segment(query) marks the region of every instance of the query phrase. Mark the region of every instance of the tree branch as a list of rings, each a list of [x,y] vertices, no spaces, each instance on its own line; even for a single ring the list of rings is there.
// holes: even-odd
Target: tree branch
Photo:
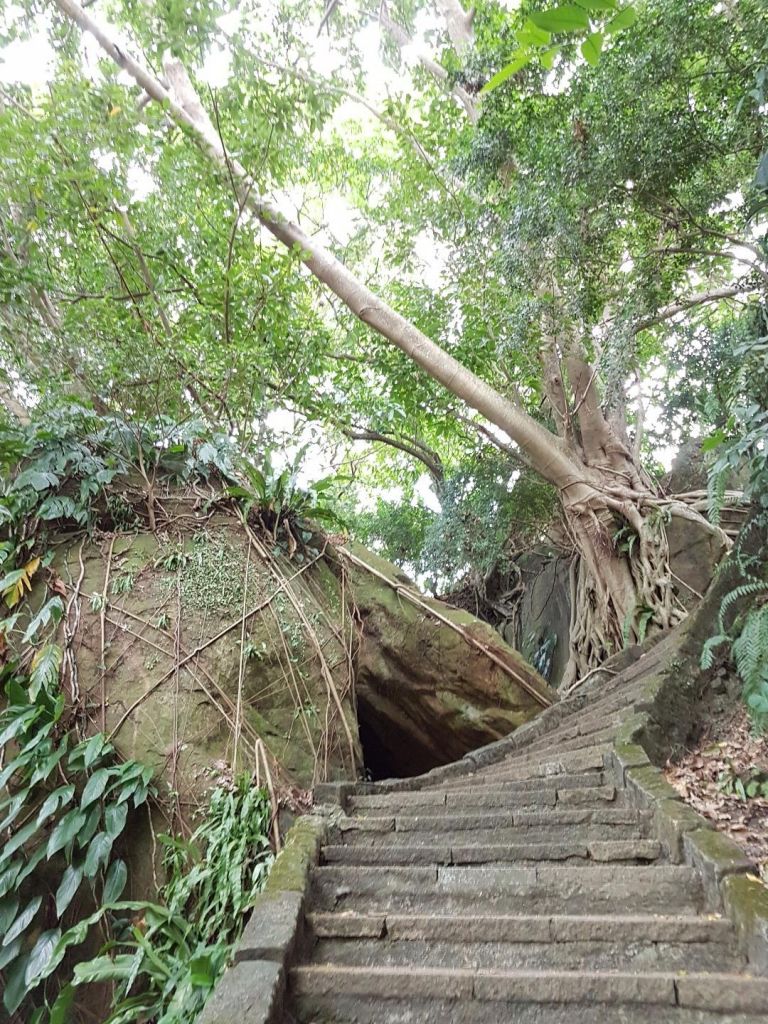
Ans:
[[[166,60],[165,72],[172,85],[172,92],[118,45],[111,33],[97,22],[74,0],[53,0],[57,7],[68,17],[95,37],[107,54],[162,106],[174,121],[185,130],[215,165],[234,176],[240,196],[246,196],[249,209],[274,236],[290,249],[296,252],[315,277],[330,288],[360,320],[396,346],[444,387],[508,434],[523,450],[538,473],[564,491],[568,489],[569,500],[589,501],[594,491],[588,470],[572,459],[564,443],[522,409],[500,394],[389,306],[358,279],[329,251],[288,219],[273,203],[257,194],[250,177],[242,165],[234,159],[227,160],[219,138],[201,104],[182,65],[171,59]]]
[[[646,329],[673,317],[682,312],[700,305],[735,297],[750,290],[743,285],[734,285],[725,287],[715,288],[704,292],[696,293],[663,307],[653,314],[638,321],[633,325],[632,332],[637,334]]]
[[[476,124],[479,119],[479,112],[472,96],[458,84],[450,88],[448,80],[448,72],[439,64],[433,60],[419,48],[416,52],[416,56],[422,65],[440,85],[452,94],[463,106],[471,124]],[[390,17],[385,2],[382,2],[378,15],[381,26],[393,40],[401,52],[407,47],[412,46],[412,40],[401,26]]]
[[[438,489],[442,486],[445,478],[444,469],[439,455],[431,449],[416,440],[411,441],[399,439],[393,436],[373,430],[348,428],[342,428],[342,431],[349,439],[382,443],[399,450],[419,461],[426,467]]]

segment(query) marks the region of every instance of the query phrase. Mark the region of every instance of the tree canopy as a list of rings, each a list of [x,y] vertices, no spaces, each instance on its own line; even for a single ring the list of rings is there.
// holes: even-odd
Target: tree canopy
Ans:
[[[352,480],[345,512],[367,538],[392,543],[401,560],[449,581],[490,556],[456,542],[452,523],[482,521],[477,495],[495,480],[486,518],[511,524],[535,506],[543,535],[583,552],[602,528],[584,524],[546,531],[562,500],[576,517],[609,514],[608,540],[627,525],[638,534],[658,496],[660,461],[678,441],[697,436],[716,444],[755,428],[743,351],[766,333],[762,311],[768,268],[764,223],[768,14],[761,2],[687,4],[679,0],[480,3],[469,13],[457,3],[168,2],[154,5],[100,2],[78,16],[76,3],[31,3],[5,10],[4,48],[50,46],[50,64],[35,82],[6,82],[0,112],[2,244],[1,392],[8,414],[23,418],[69,398],[134,421],[200,419],[256,453],[312,440],[315,460]],[[388,344],[386,315],[306,272],[309,242],[342,262],[355,288],[368,288],[417,332],[404,348]],[[599,648],[616,644],[622,621],[651,606],[661,627],[675,615],[630,569],[633,580],[596,589],[593,604],[612,600],[614,625]],[[273,202],[309,241],[281,246],[258,219],[261,200]],[[416,368],[428,339],[453,360],[436,375]],[[122,60],[125,53],[158,84],[153,99]],[[106,26],[116,51],[82,32],[91,18]],[[486,530],[499,554],[510,541],[507,527]],[[208,126],[218,163],[198,144],[200,124]],[[178,100],[178,73],[189,77],[193,106]],[[481,383],[453,386],[465,368]],[[663,553],[642,571],[663,575]]]

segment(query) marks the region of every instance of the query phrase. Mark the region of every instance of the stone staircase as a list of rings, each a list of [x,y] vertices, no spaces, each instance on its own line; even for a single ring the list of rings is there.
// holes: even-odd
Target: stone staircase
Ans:
[[[370,787],[372,792],[347,796],[333,815],[304,904],[305,935],[298,961],[288,972],[284,1024],[579,1024],[585,1022],[604,1024],[753,1024],[768,1020],[768,978],[751,974],[730,921],[716,912],[704,875],[681,859],[660,835],[653,809],[643,805],[617,760],[614,739],[643,686],[629,673],[594,694],[547,713],[551,723],[530,730],[530,738],[487,767],[472,762],[424,776],[418,788]]]

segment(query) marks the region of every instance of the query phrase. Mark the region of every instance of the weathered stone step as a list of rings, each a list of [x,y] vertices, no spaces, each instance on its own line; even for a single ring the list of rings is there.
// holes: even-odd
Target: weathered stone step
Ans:
[[[359,815],[370,813],[380,816],[387,811],[394,813],[411,808],[431,808],[444,807],[447,814],[463,808],[506,807],[571,807],[612,802],[616,797],[615,787],[611,785],[601,785],[584,788],[542,788],[533,790],[511,791],[504,787],[479,787],[474,790],[425,790],[410,792],[353,796],[349,798],[348,813]]]
[[[390,831],[393,823],[396,832],[480,829],[491,829],[497,827],[567,827],[590,824],[613,825],[648,825],[652,819],[651,813],[624,806],[614,804],[588,808],[558,808],[554,809],[518,808],[480,811],[476,813],[459,812],[449,815],[439,808],[426,808],[388,818],[370,817],[359,817],[342,819],[338,826],[343,831]]]
[[[502,764],[509,778],[514,775],[521,779],[541,777],[560,772],[568,773],[584,771],[609,765],[613,746],[612,741],[574,750],[565,750],[556,745],[539,752],[529,752],[527,748],[522,748],[494,765],[501,770]]]
[[[387,937],[380,939],[318,939],[312,951],[312,963],[383,967],[424,967],[450,969],[602,971],[650,972],[687,971],[740,971],[744,963],[735,947],[712,942],[686,943],[646,941],[626,933],[615,941],[574,941],[563,943],[547,941],[508,942],[492,937],[484,941],[426,939],[401,941]]]
[[[659,841],[649,839],[627,840],[608,840],[513,843],[480,843],[474,834],[471,841],[458,845],[420,843],[410,845],[397,843],[388,845],[325,845],[322,851],[323,862],[327,864],[374,865],[440,864],[445,865],[524,862],[577,861],[586,865],[613,861],[630,862],[644,862],[656,860],[662,853]]]
[[[495,914],[417,915],[358,913],[320,913],[308,913],[308,921],[315,935],[322,938],[381,938],[385,936],[397,940],[429,940],[460,942],[484,942],[494,940],[507,943],[565,943],[637,941],[686,944],[710,943],[714,946],[734,942],[733,926],[727,919],[713,916],[629,915],[618,913],[611,915],[506,915]]]
[[[701,881],[691,867],[662,864],[651,866],[594,865],[590,868],[542,864],[537,866],[488,865],[474,866],[398,867],[335,865],[316,868],[312,875],[311,907],[316,910],[351,910],[371,912],[428,913],[510,913],[584,913],[611,914],[644,913],[696,913],[703,900]]]
[[[526,752],[527,748],[523,748],[513,756],[508,757],[485,768],[478,768],[474,771],[473,776],[502,771],[507,781],[519,780],[524,781],[561,774],[581,773],[596,769],[601,770],[605,767],[612,748],[608,743],[594,747],[569,753],[561,751],[556,747],[532,758]],[[428,788],[444,788],[445,783],[432,783]]]
[[[752,978],[740,974],[655,972],[637,973],[623,971],[487,970],[352,966],[334,964],[302,966],[291,971],[291,986],[298,997],[309,996],[333,997],[360,996],[381,999],[446,999],[488,1002],[516,1003],[571,1004],[596,1007],[633,1005],[666,1007],[671,1015],[679,1007],[710,1012],[736,1012],[756,1014],[768,1012],[768,978]]]
[[[479,845],[504,843],[513,844],[536,842],[579,842],[586,843],[598,840],[635,840],[648,838],[649,825],[645,822],[636,824],[606,824],[598,823],[513,826],[511,817],[503,817],[490,828],[482,828],[461,824],[466,819],[453,819],[446,816],[442,820],[432,818],[432,831],[425,819],[418,819],[420,827],[392,829],[394,822],[390,820],[390,827],[385,831],[350,828],[340,832],[336,843],[350,846],[383,847],[406,845],[465,845],[470,841]],[[459,828],[450,828],[457,820],[460,824]],[[468,820],[482,820],[482,815]]]
[[[315,993],[298,996],[284,1024],[405,1024],[765,1024],[765,1015],[728,1013],[667,1006],[647,1006],[624,1005],[614,1009],[609,1005],[601,1005],[597,1013],[594,1005],[569,1003],[549,1004],[515,1001],[512,1016],[508,1002],[460,1001],[445,999],[407,999],[336,995]]]
[[[608,751],[618,730],[619,726],[611,726],[599,731],[566,739],[559,738],[555,733],[547,734],[516,751],[508,760],[510,766],[532,762],[538,759],[551,756],[554,751],[559,754],[574,753],[601,748]]]
[[[563,773],[531,779],[517,779],[513,775],[508,778],[501,766],[497,771],[488,770],[446,781],[442,788],[450,791],[503,784],[505,789],[511,792],[537,791],[543,789],[587,788],[601,785],[605,780],[603,770],[599,769],[577,773]]]

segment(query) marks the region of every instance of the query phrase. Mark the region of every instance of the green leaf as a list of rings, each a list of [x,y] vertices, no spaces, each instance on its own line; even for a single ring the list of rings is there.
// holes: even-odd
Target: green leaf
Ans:
[[[189,973],[192,984],[203,987],[210,987],[215,983],[216,977],[216,973],[213,967],[210,956],[200,956],[192,959],[189,964]]]
[[[75,839],[86,819],[86,814],[76,808],[68,812],[59,822],[51,834],[47,847],[47,855],[48,859]]]
[[[13,893],[3,897],[0,901],[0,935],[4,934],[11,923],[15,918],[19,908],[20,899],[17,893]]]
[[[3,970],[18,954],[22,947],[22,938],[17,938],[14,942],[6,946],[0,948],[0,970]]]
[[[45,603],[30,623],[24,634],[22,641],[24,643],[30,643],[35,637],[39,630],[43,629],[51,622],[57,625],[63,616],[64,608],[63,603],[60,597],[56,596]]]
[[[0,835],[5,833],[6,829],[10,826],[26,806],[29,798],[29,794],[32,786],[28,786],[22,791],[14,795],[7,806],[8,810],[6,816],[0,824]]]
[[[82,865],[79,866],[69,865],[64,872],[59,886],[56,893],[56,907],[57,917],[61,919],[76,893],[81,883],[83,876],[83,869]]]
[[[73,984],[78,985],[86,983],[123,980],[129,976],[134,960],[134,954],[119,954],[113,959],[108,956],[99,956],[87,962],[75,965],[73,979]]]
[[[86,769],[91,767],[94,762],[100,755],[105,743],[105,738],[103,733],[97,733],[88,740],[84,750],[84,765]]]
[[[631,26],[637,21],[637,13],[635,8],[630,5],[619,11],[616,15],[605,27],[605,33],[613,34]]]
[[[616,6],[616,0],[575,0],[576,3],[587,10],[598,11],[603,11],[614,10]]]
[[[495,89],[531,61],[531,56],[527,54],[519,54],[508,64],[493,76],[481,89],[481,93],[487,93]]]
[[[23,911],[16,917],[13,923],[3,936],[2,942],[2,946],[8,945],[21,935],[29,925],[33,919],[42,902],[42,896],[38,895],[30,900]]]
[[[25,978],[27,959],[27,955],[23,953],[14,960],[10,968],[5,970],[5,987],[3,991],[3,1005],[10,1014],[14,1014],[22,1003],[27,993]]]
[[[41,806],[40,810],[37,817],[37,823],[42,824],[45,820],[70,801],[75,791],[75,786],[71,784],[59,787],[50,794]]]
[[[67,984],[60,991],[50,1011],[48,1024],[70,1024],[71,1018],[70,1012],[74,996],[74,989],[71,984]]]
[[[540,53],[539,58],[540,62],[545,69],[546,70],[551,70],[557,56],[560,52],[562,48],[560,45],[555,45]]]
[[[540,46],[548,43],[552,34],[540,28],[529,18],[520,30],[515,31],[515,35],[519,43],[523,46]],[[313,490],[318,491],[333,484],[333,479],[330,478],[313,485]]]
[[[105,768],[98,768],[89,779],[85,787],[81,801],[81,807],[84,808],[100,798],[104,792],[110,777],[110,771]]]
[[[536,26],[548,32],[571,32],[589,29],[589,18],[584,9],[574,4],[566,4],[551,10],[532,13],[530,17]]]
[[[602,32],[593,32],[584,40],[581,46],[581,52],[584,57],[591,66],[596,66],[599,62],[604,38]]]
[[[32,821],[23,827],[5,844],[0,852],[0,863],[3,863],[11,857],[18,849],[22,847],[37,830],[38,826],[36,821]]]
[[[30,487],[39,493],[59,483],[59,478],[51,472],[32,469],[28,469],[20,473],[15,479],[11,488],[12,491],[20,491],[27,487]]]
[[[122,803],[118,804],[109,804],[105,810],[105,830],[110,837],[114,839],[122,833],[126,823],[128,811],[127,803]]]
[[[96,835],[89,845],[84,867],[86,877],[91,878],[95,877],[99,869],[107,863],[112,846],[113,841],[106,833],[102,832]]]
[[[86,819],[77,836],[77,844],[80,849],[84,849],[90,841],[96,832],[101,821],[102,813],[102,809],[100,803],[94,803],[86,813]]]
[[[45,969],[50,962],[55,948],[61,936],[61,929],[51,929],[41,933],[30,953],[25,972],[25,984],[29,987],[35,983],[38,975]]]
[[[46,850],[45,845],[41,845],[28,857],[27,861],[17,876],[17,885],[21,885],[24,880],[32,874],[40,862],[45,858]]]
[[[721,445],[727,439],[727,435],[725,431],[721,429],[717,429],[701,441],[701,452],[708,452],[713,450]]]
[[[48,1024],[68,1024],[71,1018],[70,1011],[74,997],[74,987],[70,984],[66,984],[59,993],[51,1009]]]
[[[110,866],[106,876],[103,895],[103,903],[108,904],[116,902],[121,896],[126,884],[128,875],[127,867],[125,863],[122,859],[116,859]]]
[[[0,897],[5,896],[13,887],[15,883],[21,867],[21,862],[17,861],[12,863],[4,870],[0,874]]]

